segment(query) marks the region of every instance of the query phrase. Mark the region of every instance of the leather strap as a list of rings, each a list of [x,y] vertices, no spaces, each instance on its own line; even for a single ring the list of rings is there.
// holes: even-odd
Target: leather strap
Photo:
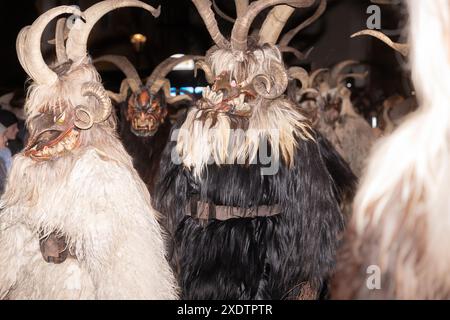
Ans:
[[[196,199],[192,199],[186,211],[186,215],[202,220],[216,220],[225,221],[230,219],[243,218],[268,217],[277,215],[281,213],[281,209],[279,205],[266,206],[266,205],[248,208],[225,206],[216,205],[202,201],[196,201]]]

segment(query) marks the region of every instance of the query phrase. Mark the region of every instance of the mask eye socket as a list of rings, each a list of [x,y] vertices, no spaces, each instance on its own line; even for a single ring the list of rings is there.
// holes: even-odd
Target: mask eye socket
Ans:
[[[159,103],[157,101],[153,101],[150,108],[146,111],[150,113],[151,112],[159,109]]]
[[[65,118],[65,112],[62,113],[54,117],[54,123],[59,124],[57,125],[61,125],[64,124],[66,116]]]

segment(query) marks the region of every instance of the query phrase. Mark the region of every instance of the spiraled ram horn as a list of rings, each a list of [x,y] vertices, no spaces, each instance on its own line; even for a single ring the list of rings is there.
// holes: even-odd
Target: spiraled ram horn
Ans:
[[[208,0],[192,0],[204,22],[215,44],[221,48],[227,48],[229,45],[229,43],[224,37],[221,33],[218,27],[217,22],[214,16],[214,13],[211,8],[212,3]]]
[[[69,58],[73,61],[77,61],[85,57],[87,53],[87,42],[90,32],[99,19],[109,12],[116,9],[126,7],[136,7],[144,9],[151,13],[154,17],[158,17],[160,13],[160,6],[157,9],[141,1],[135,0],[105,0],[93,5],[84,12],[84,23],[81,19],[77,19],[69,34],[66,47]]]
[[[273,62],[270,67],[270,74],[268,75],[263,74],[255,76],[253,79],[249,79],[240,84],[241,87],[244,87],[250,84],[252,85],[257,94],[261,96],[266,99],[275,99],[279,97],[284,94],[287,88],[289,79],[285,68],[282,64]]]
[[[16,47],[19,60],[22,66],[29,76],[38,84],[52,84],[57,80],[58,76],[48,66],[43,59],[41,51],[41,39],[43,31],[50,21],[62,14],[72,14],[81,15],[79,8],[74,6],[60,6],[49,10],[37,18],[32,25],[22,29],[17,38]]]
[[[142,82],[139,75],[137,71],[130,61],[126,57],[117,55],[105,55],[95,59],[93,62],[95,63],[102,62],[106,62],[111,63],[118,67],[125,75],[127,79],[127,82],[133,92],[138,92],[141,86],[142,86]]]
[[[97,82],[89,82],[84,84],[82,88],[82,95],[86,97],[94,97],[97,101],[99,105],[97,108],[90,108],[83,106],[77,106],[75,109],[75,119],[74,123],[77,128],[84,130],[91,128],[94,123],[99,123],[103,122],[108,119],[111,114],[111,103],[107,93],[103,86]]]
[[[289,67],[288,73],[291,78],[299,80],[302,86],[302,89],[306,89],[309,88],[309,80],[310,80],[308,72],[303,68],[299,67],[291,67],[290,69]]]
[[[269,7],[282,4],[292,6],[297,8],[308,7],[314,4],[315,0],[259,0],[250,4],[245,14],[241,16],[237,19],[232,31],[231,40],[231,46],[233,50],[243,52],[247,51],[247,39],[250,27],[253,21],[258,14],[263,10]]]
[[[364,30],[351,35],[351,39],[360,36],[371,36],[376,38],[380,40],[386,44],[390,47],[395,50],[401,54],[405,57],[409,56],[410,47],[408,44],[396,43],[391,40],[391,39],[381,32],[380,31],[372,30]]]

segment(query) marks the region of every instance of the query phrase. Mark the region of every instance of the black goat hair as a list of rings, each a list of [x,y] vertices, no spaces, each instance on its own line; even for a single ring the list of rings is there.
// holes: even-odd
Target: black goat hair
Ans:
[[[163,216],[163,224],[169,235],[169,259],[178,278],[183,299],[287,299],[298,298],[302,285],[306,283],[318,293],[323,290],[335,264],[335,253],[344,224],[344,219],[338,205],[343,193],[353,193],[355,178],[348,166],[324,138],[315,132],[316,141],[299,139],[295,157],[295,164],[291,169],[281,163],[278,173],[272,176],[264,176],[260,174],[261,165],[209,165],[200,179],[196,179],[189,170],[171,161],[171,153],[177,142],[168,142],[162,157],[160,173],[154,200],[156,208]],[[210,220],[206,223],[185,214],[192,198],[217,205],[247,208],[264,205],[279,205],[282,209],[280,214],[266,217],[236,218],[223,221]]]
[[[133,164],[139,175],[146,185],[151,195],[153,196],[155,184],[158,174],[162,153],[168,141],[172,125],[168,118],[167,120],[160,125],[155,135],[148,137],[140,137],[135,135],[130,128],[130,122],[126,120],[126,101],[118,106],[120,110],[119,127],[119,134],[126,150],[133,159]]]

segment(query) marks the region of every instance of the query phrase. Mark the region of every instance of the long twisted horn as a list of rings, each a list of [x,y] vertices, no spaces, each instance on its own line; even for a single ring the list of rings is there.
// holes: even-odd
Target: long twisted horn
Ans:
[[[109,12],[118,8],[129,7],[136,7],[144,9],[151,13],[154,17],[158,17],[160,13],[160,6],[157,9],[143,2],[136,0],[105,0],[94,5],[89,8],[83,13],[85,22],[81,21],[81,19],[77,19],[69,34],[69,37],[67,41],[67,51],[69,59],[76,61],[85,57],[87,53],[87,42],[90,32],[99,19]]]
[[[130,87],[133,92],[137,92],[140,88],[142,86],[142,82],[138,73],[135,68],[127,58],[123,56],[113,55],[106,55],[99,57],[94,60],[94,64],[100,62],[106,62],[111,63],[118,67],[125,75],[127,79],[128,83]]]
[[[215,44],[221,48],[226,48],[229,46],[229,42],[227,41],[221,33],[218,27],[217,22],[214,16],[214,13],[211,8],[212,3],[208,0],[192,0],[203,20]]]
[[[249,0],[235,0],[236,11],[237,17],[239,17],[245,14],[249,5]]]
[[[164,80],[168,73],[172,71],[174,67],[183,62],[189,60],[196,60],[205,58],[201,56],[186,55],[178,58],[171,57],[165,60],[157,66],[149,77],[146,82],[146,86],[149,88],[151,93],[156,94],[160,90],[163,83],[161,80]]]
[[[86,97],[92,96],[98,100],[99,106],[93,110],[90,108],[83,106],[77,106],[75,109],[75,119],[74,123],[77,128],[84,130],[86,130],[92,127],[94,123],[99,123],[103,122],[108,119],[111,114],[111,103],[107,93],[103,86],[97,82],[89,82],[84,84],[82,88],[82,95]]]
[[[321,0],[321,1],[317,9],[313,15],[309,18],[300,24],[300,25],[286,33],[282,38],[279,43],[280,46],[287,46],[298,33],[302,30],[303,30],[312,24],[319,18],[322,16],[325,11],[327,7],[327,0]]]
[[[65,62],[69,59],[68,58],[65,47],[65,41],[67,38],[68,34],[68,30],[66,27],[66,23],[67,19],[65,18],[61,18],[57,20],[57,22],[55,30],[55,39],[47,41],[50,45],[55,45],[57,61],[60,64]]]
[[[296,8],[300,8],[312,6],[316,0],[260,0],[250,4],[246,13],[242,16],[238,17],[232,31],[231,39],[231,43],[232,49],[236,51],[245,52],[247,48],[247,39],[250,27],[255,17],[263,10],[269,7],[282,4],[288,5]]]
[[[270,11],[261,28],[259,34],[259,44],[261,45],[266,43],[275,44],[277,41],[286,23],[294,11],[294,8],[286,5],[280,5],[275,7]]]
[[[60,6],[49,10],[36,19],[33,24],[22,29],[17,37],[16,48],[19,60],[22,66],[27,73],[36,83],[43,84],[53,84],[58,78],[55,72],[52,71],[45,62],[42,56],[41,49],[41,39],[43,31],[50,21],[62,14],[72,14],[81,15],[79,8],[74,6]]]
[[[396,43],[391,40],[391,39],[381,32],[380,31],[370,30],[364,30],[351,35],[351,39],[360,36],[371,36],[376,38],[380,40],[386,44],[390,47],[395,50],[401,54],[405,57],[409,56],[410,47],[408,44]]]

